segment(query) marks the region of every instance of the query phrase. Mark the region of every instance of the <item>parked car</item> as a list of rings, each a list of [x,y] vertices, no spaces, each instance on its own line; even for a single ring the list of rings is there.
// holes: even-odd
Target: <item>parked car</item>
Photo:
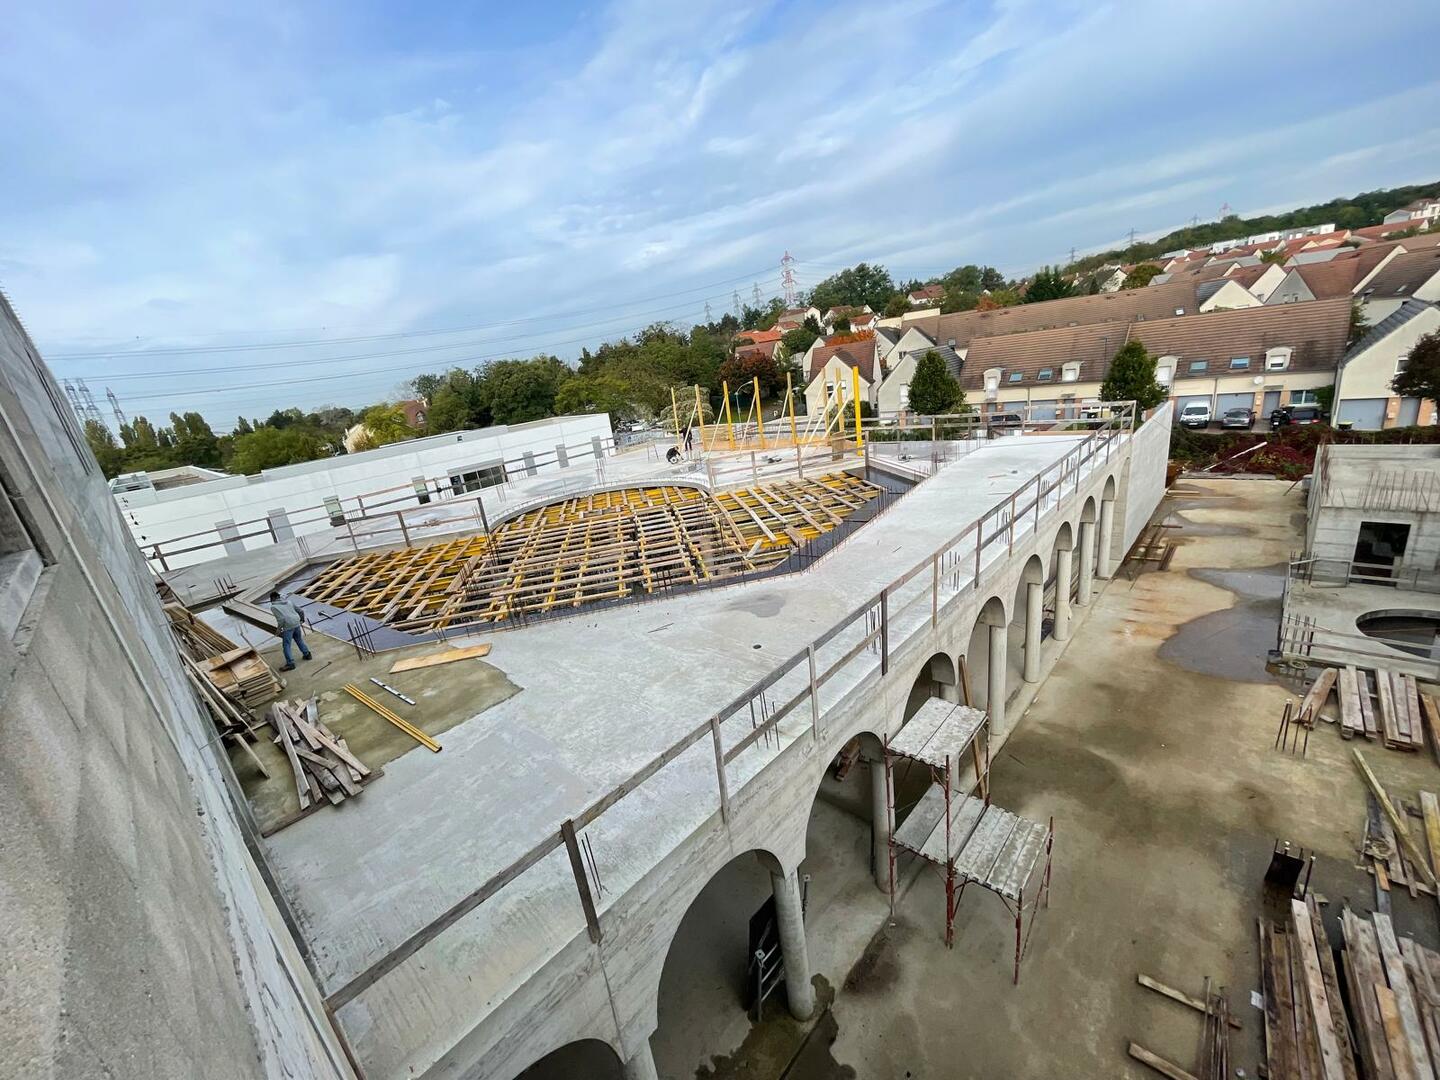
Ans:
[[[1234,407],[1226,410],[1221,419],[1221,428],[1226,429],[1239,429],[1248,430],[1253,426],[1255,419],[1254,410],[1243,407]]]
[[[1270,417],[1271,430],[1290,425],[1311,425],[1325,422],[1327,414],[1317,405],[1293,405],[1273,410]]]
[[[1189,428],[1203,428],[1208,426],[1212,419],[1211,408],[1209,402],[1190,402],[1182,407],[1179,419],[1182,426]]]
[[[1007,429],[1020,428],[1024,420],[1019,412],[1000,412],[988,415],[986,419],[987,425],[993,429]]]

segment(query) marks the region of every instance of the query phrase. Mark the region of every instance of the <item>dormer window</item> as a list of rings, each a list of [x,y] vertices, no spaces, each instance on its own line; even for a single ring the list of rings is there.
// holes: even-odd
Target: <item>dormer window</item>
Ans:
[[[984,385],[987,392],[995,392],[998,388],[1000,377],[1000,369],[989,369],[984,374]]]
[[[1073,382],[1078,381],[1080,368],[1079,362],[1069,362],[1064,365],[1062,369],[1062,381],[1067,382]]]
[[[1267,350],[1265,361],[1265,367],[1267,371],[1281,371],[1287,369],[1290,362],[1292,351],[1289,347],[1278,347]]]

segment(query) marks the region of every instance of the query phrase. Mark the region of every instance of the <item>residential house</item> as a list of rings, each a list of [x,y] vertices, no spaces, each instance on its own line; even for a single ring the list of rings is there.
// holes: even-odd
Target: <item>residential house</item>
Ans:
[[[423,398],[398,401],[398,406],[403,412],[406,424],[413,429],[419,429],[424,427],[427,421],[429,405],[427,401]]]
[[[1104,265],[1091,272],[1086,278],[1087,282],[1094,283],[1097,292],[1114,292],[1119,290],[1127,279],[1128,273],[1127,268],[1117,265]],[[1128,269],[1134,269],[1133,265]]]
[[[859,306],[842,305],[831,308],[824,313],[821,319],[821,325],[827,334],[835,333],[836,323],[842,320],[848,320],[852,331],[874,326],[875,316],[869,305]]]
[[[1254,266],[1234,267],[1227,276],[1245,288],[1263,304],[1284,279],[1286,274],[1285,268],[1273,263],[1264,263]]]
[[[970,405],[985,412],[1007,411],[1029,405],[1033,419],[1052,419],[1058,416],[1073,416],[1080,405],[1098,400],[1099,388],[1111,359],[1125,341],[1130,322],[1111,321],[973,338],[966,352],[960,381]]]
[[[1412,298],[1432,303],[1440,300],[1440,247],[1427,247],[1417,250],[1406,250],[1385,262],[1357,284],[1356,293],[1363,301],[1366,315],[1372,325],[1376,325],[1398,309],[1404,301]]]
[[[1346,297],[1287,305],[1264,306],[1131,325],[1128,340],[1140,340],[1157,359],[1157,379],[1167,386],[1178,407],[1195,400],[1208,402],[1217,415],[1230,407],[1247,407],[1262,417],[1281,405],[1314,403],[1318,389],[1333,384],[1338,363],[1343,355],[1350,324],[1350,298]]]
[[[1413,201],[1405,206],[1389,213],[1382,220],[1382,224],[1394,224],[1398,223],[1415,224],[1430,223],[1440,217],[1440,198],[1422,198]]]
[[[1241,283],[1228,276],[1200,283],[1195,287],[1199,313],[1221,310],[1234,310],[1261,306],[1262,301]],[[1253,269],[1247,266],[1240,269]]]
[[[923,286],[922,288],[909,292],[908,299],[913,307],[932,307],[939,306],[944,300],[944,287],[937,283]]]
[[[1434,219],[1412,221],[1407,219],[1397,222],[1360,228],[1352,231],[1352,239],[1364,242],[1378,242],[1390,239],[1405,239],[1399,235],[1415,227],[1422,230],[1435,224]]]
[[[802,327],[807,319],[814,319],[817,326],[821,325],[821,311],[812,305],[799,308],[786,310],[778,317],[774,328],[782,332]]]
[[[878,323],[874,331],[877,357],[882,363],[886,363],[891,353],[906,331],[901,326]]]
[[[1336,406],[1334,412],[1336,422],[1349,422],[1356,428],[1373,429],[1435,423],[1435,403],[1417,398],[1400,398],[1391,388],[1392,379],[1402,370],[1415,343],[1424,335],[1440,330],[1440,307],[1412,298],[1402,301],[1396,309],[1378,323],[1345,355],[1336,383]]]
[[[927,347],[907,350],[902,356],[897,349],[892,355],[892,362],[884,366],[884,375],[875,395],[875,408],[880,415],[892,414],[909,410],[909,391],[916,365],[929,352],[935,352],[953,376],[960,379],[963,368],[963,360],[952,347],[932,344]],[[911,334],[920,334],[912,329]]]
[[[880,375],[876,358],[876,338],[872,335],[838,344],[813,347],[807,355],[805,396],[807,412],[813,415],[822,413],[837,401],[853,402],[853,372],[859,372],[861,401],[875,407],[875,397]]]
[[[759,351],[772,358],[785,332],[778,329],[766,330],[743,330],[736,335],[734,349],[735,355],[739,356],[742,352]]]

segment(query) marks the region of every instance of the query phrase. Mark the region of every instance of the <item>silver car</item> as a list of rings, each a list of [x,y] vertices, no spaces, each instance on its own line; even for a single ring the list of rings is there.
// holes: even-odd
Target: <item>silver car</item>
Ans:
[[[1226,429],[1239,429],[1248,430],[1253,427],[1255,418],[1253,410],[1242,407],[1238,407],[1225,410],[1221,420],[1221,428]]]

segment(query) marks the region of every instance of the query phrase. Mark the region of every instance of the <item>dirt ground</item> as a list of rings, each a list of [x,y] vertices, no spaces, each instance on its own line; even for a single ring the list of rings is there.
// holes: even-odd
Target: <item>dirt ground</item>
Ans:
[[[834,989],[834,1004],[781,1075],[797,1080],[832,1078],[1152,1077],[1125,1054],[1131,1039],[1188,1069],[1195,1067],[1201,1016],[1136,984],[1138,972],[1198,996],[1207,975],[1224,988],[1244,1028],[1235,1038],[1233,1059],[1252,1078],[1262,1060],[1263,1016],[1251,1003],[1258,981],[1257,919],[1262,909],[1261,882],[1276,840],[1288,840],[1316,856],[1311,888],[1326,897],[1325,925],[1335,941],[1342,904],[1366,913],[1375,906],[1371,878],[1357,866],[1365,793],[1350,753],[1358,745],[1390,792],[1418,804],[1417,791],[1440,786],[1434,758],[1341,741],[1335,725],[1321,724],[1302,758],[1272,749],[1283,704],[1297,689],[1265,672],[1265,651],[1273,645],[1284,561],[1299,545],[1303,499],[1287,482],[1235,479],[1180,482],[1163,508],[1178,548],[1168,572],[1123,573],[1108,586],[995,763],[992,780],[995,802],[1035,819],[1055,818],[1053,898],[1035,926],[1018,987],[1012,985],[1013,923],[997,897],[971,888],[959,910],[955,949],[943,948],[943,886],[935,874],[919,874],[879,933]],[[1438,932],[1435,901],[1394,892],[1392,902],[1398,931],[1434,946]],[[810,926],[811,940],[838,932],[817,917]]]

